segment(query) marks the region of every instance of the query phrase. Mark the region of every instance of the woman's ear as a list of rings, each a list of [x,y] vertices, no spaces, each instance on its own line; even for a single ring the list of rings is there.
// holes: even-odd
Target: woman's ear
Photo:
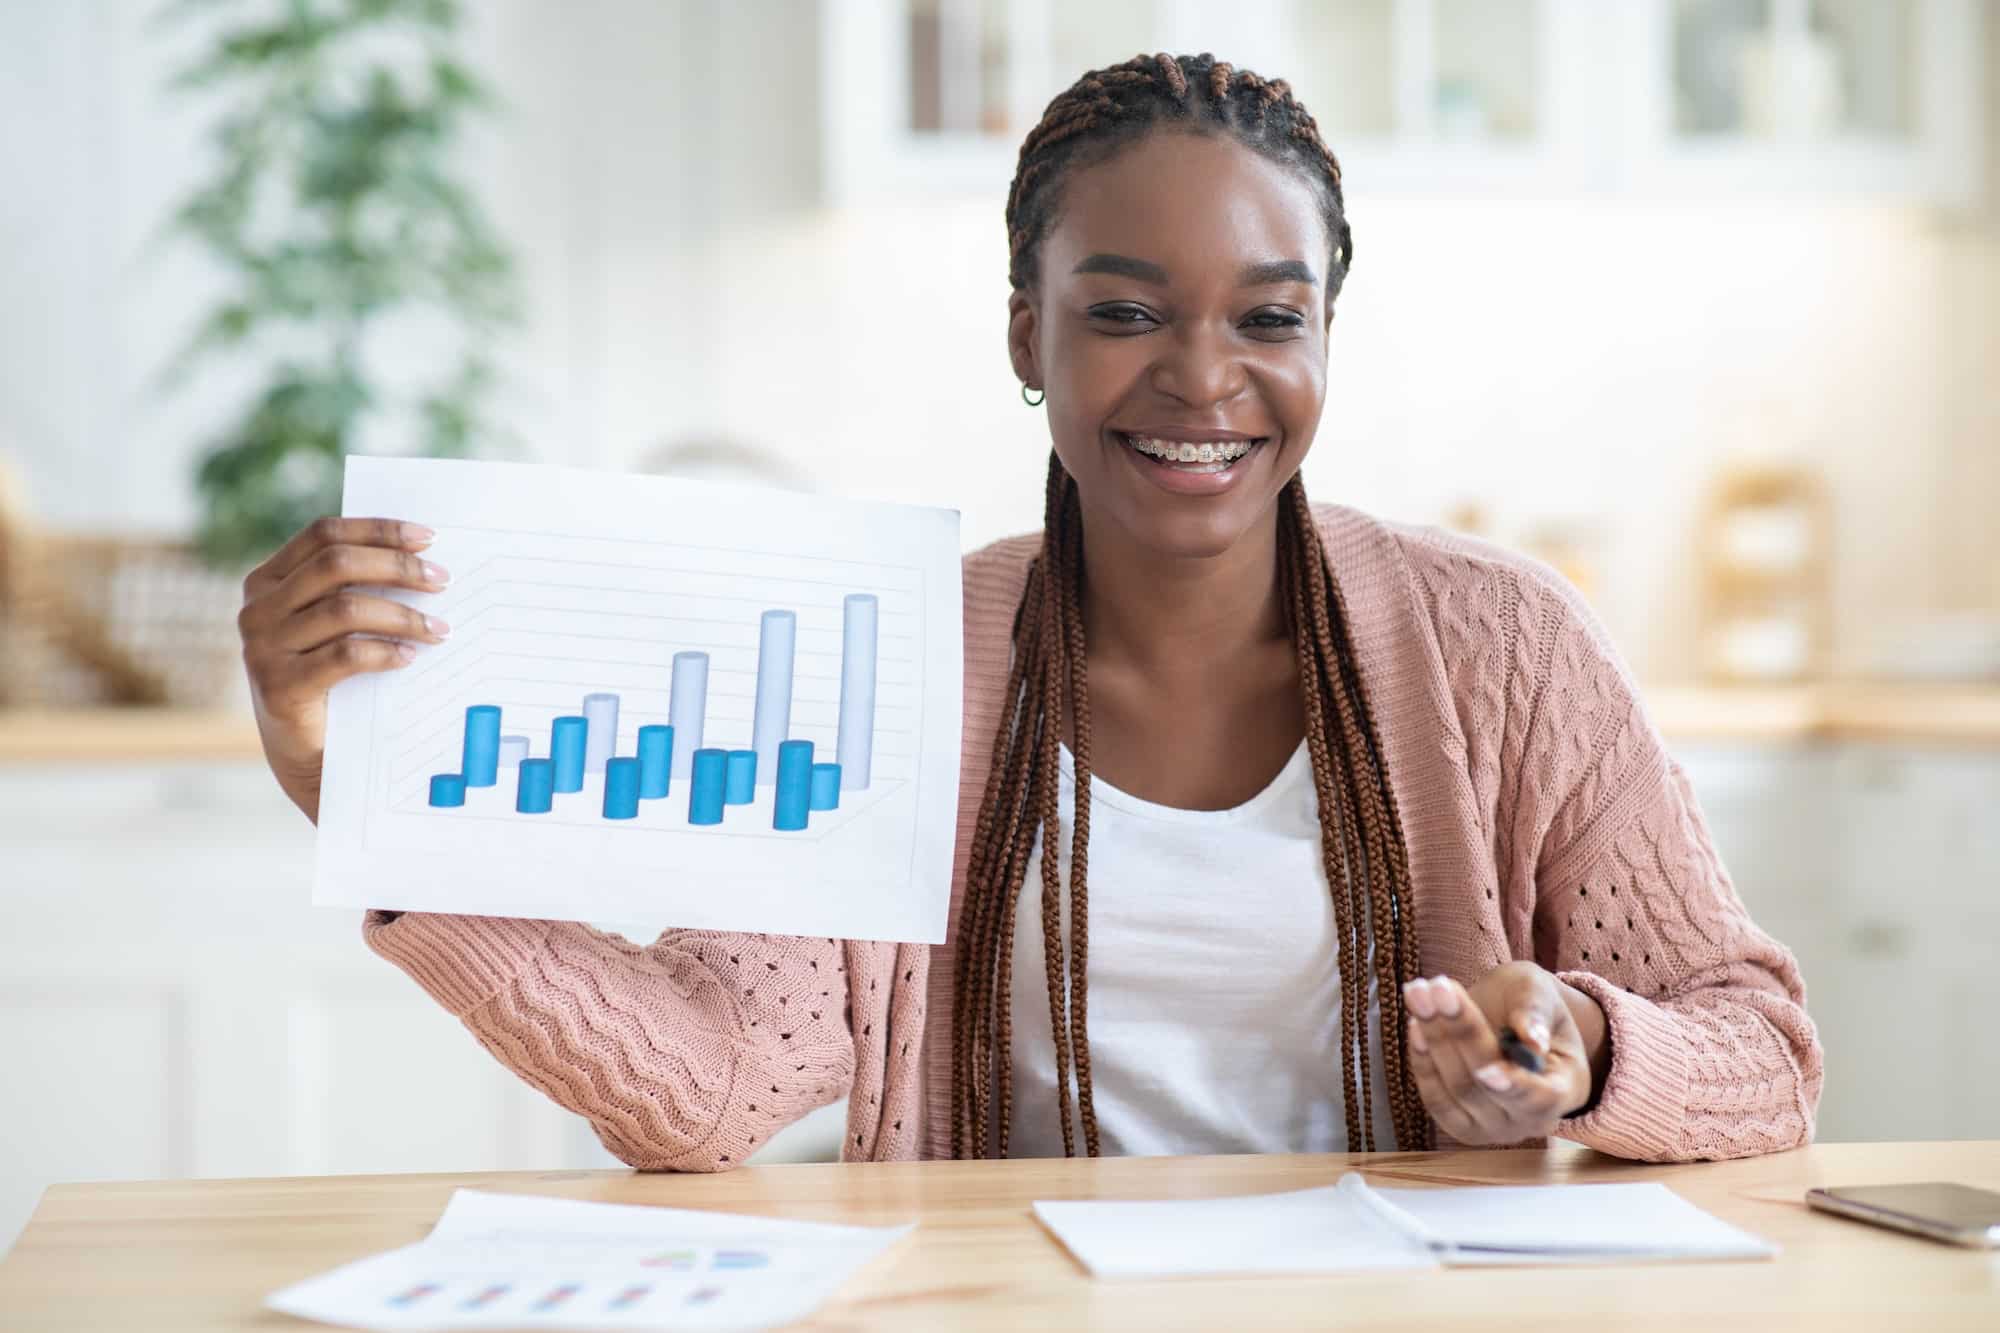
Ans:
[[[1007,338],[1010,360],[1015,376],[1028,388],[1045,389],[1039,366],[1036,345],[1038,312],[1035,304],[1025,292],[1017,288],[1009,296]]]

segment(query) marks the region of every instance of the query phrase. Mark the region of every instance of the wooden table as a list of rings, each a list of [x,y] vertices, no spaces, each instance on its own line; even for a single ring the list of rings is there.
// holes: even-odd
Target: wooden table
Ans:
[[[1566,1144],[1542,1151],[1030,1162],[767,1166],[708,1177],[586,1171],[55,1185],[0,1270],[0,1327],[9,1330],[220,1330],[312,1327],[260,1308],[263,1295],[292,1281],[425,1235],[455,1186],[853,1223],[921,1222],[915,1234],[861,1275],[809,1326],[834,1329],[1308,1328],[1538,1330],[1554,1329],[1775,1330],[2000,1329],[2000,1252],[1962,1250],[1807,1211],[1800,1197],[1808,1186],[1949,1178],[2000,1189],[2000,1142],[1824,1145],[1762,1159],[1663,1168],[1621,1163]],[[1278,1191],[1330,1183],[1349,1165],[1386,1184],[1451,1184],[1663,1180],[1694,1203],[1783,1246],[1776,1261],[1497,1269],[1228,1280],[1092,1281],[1028,1213],[1031,1200],[1053,1197],[1187,1197]]]

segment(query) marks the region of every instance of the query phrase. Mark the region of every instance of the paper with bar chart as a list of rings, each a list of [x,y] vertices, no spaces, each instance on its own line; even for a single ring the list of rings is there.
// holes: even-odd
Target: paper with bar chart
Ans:
[[[579,920],[655,920],[688,927],[941,943],[955,831],[962,696],[962,618],[956,512],[521,464],[350,458],[343,512],[421,522],[438,533],[424,555],[451,572],[442,593],[376,590],[447,621],[451,634],[400,669],[343,681],[330,696],[314,901],[326,905]]]

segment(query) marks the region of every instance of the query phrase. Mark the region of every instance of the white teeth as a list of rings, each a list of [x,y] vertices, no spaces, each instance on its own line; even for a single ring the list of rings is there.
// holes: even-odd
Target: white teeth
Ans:
[[[1147,437],[1127,435],[1126,440],[1136,449],[1160,461],[1180,465],[1195,464],[1198,470],[1217,471],[1248,454],[1257,442],[1240,440],[1201,442],[1167,441]],[[1219,465],[1211,467],[1201,465]]]

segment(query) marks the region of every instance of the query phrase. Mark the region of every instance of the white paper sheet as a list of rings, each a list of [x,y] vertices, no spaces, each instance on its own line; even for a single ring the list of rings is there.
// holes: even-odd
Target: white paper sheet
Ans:
[[[962,603],[956,512],[520,464],[349,458],[343,512],[421,522],[439,534],[425,554],[453,576],[444,592],[386,594],[447,620],[453,632],[402,669],[345,680],[330,693],[314,901],[324,905],[599,921],[645,921],[689,927],[935,943],[943,941],[956,817],[962,700]],[[606,771],[591,762],[576,792],[556,791],[545,814],[519,810],[518,742],[506,743],[491,785],[469,785],[462,806],[433,805],[432,777],[476,774],[482,762],[466,751],[469,706],[497,705],[501,737],[523,736],[532,759],[551,760],[555,718],[590,715],[595,761],[612,733],[585,695],[616,694],[615,756],[637,759],[638,728],[672,721],[676,654],[707,654],[700,707],[689,671],[667,795],[639,799],[635,818],[606,818]],[[836,809],[811,809],[804,830],[776,829],[775,751],[760,755],[751,802],[724,805],[719,825],[693,823],[690,717],[699,717],[702,748],[745,751],[780,738],[811,741],[816,762],[848,758]]]
[[[1194,1200],[1037,1202],[1036,1214],[1083,1265],[1098,1276],[1169,1276],[1433,1267],[1440,1261],[1454,1265],[1771,1257],[1776,1247],[1704,1212],[1656,1182],[1610,1185],[1388,1189],[1371,1187],[1357,1173],[1348,1173],[1334,1186],[1279,1194]]]
[[[1402,1233],[1344,1199],[1339,1185],[1287,1193],[1172,1201],[1039,1201],[1033,1206],[1038,1217],[1093,1275],[1108,1277],[1282,1273],[1435,1267],[1438,1262],[1428,1246]]]
[[[1495,1262],[1516,1255],[1531,1261],[1599,1256],[1636,1259],[1759,1258],[1776,1254],[1776,1247],[1703,1211],[1657,1181],[1625,1184],[1428,1189],[1372,1188],[1374,1196],[1407,1216],[1447,1249],[1454,1264]]]
[[[912,1226],[863,1228],[691,1211],[460,1190],[426,1240],[334,1269],[274,1293],[265,1302],[271,1309],[339,1326],[386,1330],[524,1328],[547,1329],[741,1329],[777,1326],[807,1317],[853,1274],[909,1232]]]

